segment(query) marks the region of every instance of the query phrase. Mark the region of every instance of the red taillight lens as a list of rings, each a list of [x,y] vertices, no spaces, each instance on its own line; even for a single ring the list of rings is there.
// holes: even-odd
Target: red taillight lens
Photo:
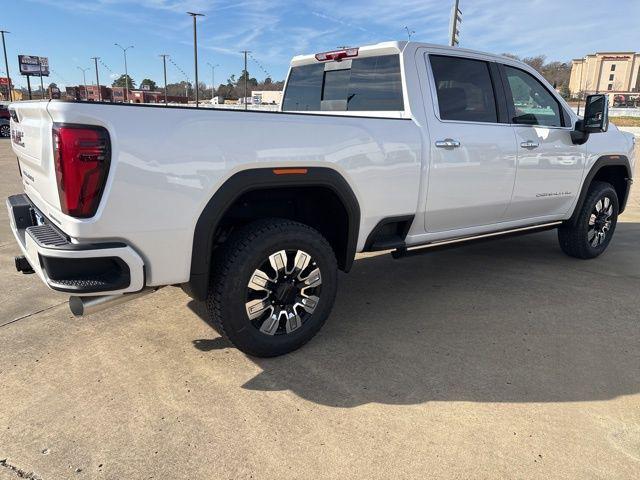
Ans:
[[[61,207],[63,213],[76,217],[85,218],[93,216],[97,209],[105,184],[108,172],[110,160],[110,148],[109,135],[103,127],[54,125],[53,132],[53,148],[56,176]]]

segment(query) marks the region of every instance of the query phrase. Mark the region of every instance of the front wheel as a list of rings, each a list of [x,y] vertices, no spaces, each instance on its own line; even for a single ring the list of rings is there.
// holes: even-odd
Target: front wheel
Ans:
[[[337,288],[337,264],[333,250],[327,241],[318,231],[304,224],[284,219],[265,219],[248,224],[232,234],[215,256],[212,280],[207,299],[207,311],[210,318],[218,328],[237,348],[250,355],[261,357],[271,357],[291,352],[308,342],[322,327],[332,308]]]
[[[2,137],[6,138],[10,137],[10,126],[7,124],[3,124],[5,125],[0,125],[0,137]]]
[[[578,258],[585,259],[595,258],[604,252],[611,240],[616,227],[619,208],[617,193],[610,183],[596,181],[591,184],[584,202],[581,207],[575,222],[562,225],[558,230],[558,237],[561,248],[567,255]]]

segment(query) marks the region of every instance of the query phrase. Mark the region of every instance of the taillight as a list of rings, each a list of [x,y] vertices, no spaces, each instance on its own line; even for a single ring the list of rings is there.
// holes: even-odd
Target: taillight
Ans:
[[[108,132],[103,127],[68,125],[54,125],[53,132],[53,149],[55,169],[61,208],[64,213],[76,217],[85,218],[93,216],[97,209],[107,177],[110,161],[110,144]]]
[[[346,49],[327,52],[319,53],[315,55],[316,60],[321,61],[327,61],[332,60],[339,61],[344,58],[356,57],[358,54],[359,48],[350,48]]]

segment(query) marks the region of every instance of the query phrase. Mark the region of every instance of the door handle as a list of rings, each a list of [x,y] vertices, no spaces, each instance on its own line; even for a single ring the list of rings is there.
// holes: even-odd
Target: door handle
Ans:
[[[456,140],[450,139],[452,138],[448,138],[444,140],[440,140],[435,142],[435,146],[439,148],[456,148],[460,147],[460,142]]]
[[[531,140],[523,142],[520,144],[522,148],[530,149],[534,149],[540,146],[538,142],[530,141]]]

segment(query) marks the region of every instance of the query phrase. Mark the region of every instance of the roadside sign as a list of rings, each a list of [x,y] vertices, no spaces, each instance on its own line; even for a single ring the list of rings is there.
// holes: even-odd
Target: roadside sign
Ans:
[[[140,85],[141,90],[146,91],[150,91],[151,89],[150,85],[146,84],[141,84],[141,87]]]
[[[8,77],[0,77],[0,86],[8,86],[10,84],[9,79]]]
[[[23,75],[44,76],[49,76],[49,67],[48,58],[44,57],[24,55],[18,55],[20,73]]]

